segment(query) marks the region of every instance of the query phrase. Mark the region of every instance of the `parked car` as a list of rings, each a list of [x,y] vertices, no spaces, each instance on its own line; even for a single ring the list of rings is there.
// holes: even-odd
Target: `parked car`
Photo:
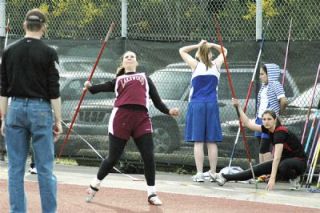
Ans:
[[[82,72],[66,72],[64,73],[60,73],[60,89],[62,104],[62,118],[65,122],[69,122],[72,118],[76,108],[79,102],[83,89],[84,82],[88,79],[88,73]],[[87,93],[84,99],[83,104],[94,102],[95,103],[102,100],[109,100],[111,105],[114,97],[114,93],[101,93],[94,95]],[[116,74],[99,72],[94,74],[92,81],[96,84],[105,82],[114,78]]]
[[[307,116],[310,105],[311,105],[311,107],[310,115],[309,119],[311,120],[315,117],[315,112],[319,106],[320,98],[320,85],[319,82],[316,86],[314,96],[312,100],[313,90],[313,86],[303,92],[296,98],[291,102],[287,108],[286,113],[282,120],[283,120],[283,123],[289,126],[289,128],[299,136],[302,136],[304,125],[307,118]],[[312,102],[312,106],[311,104],[311,100]],[[308,123],[311,124],[311,122]],[[309,130],[309,128],[306,129]]]
[[[168,153],[172,152],[180,147],[183,140],[185,121],[185,117],[187,109],[189,92],[190,88],[191,70],[184,63],[178,63],[169,65],[163,69],[155,71],[150,77],[153,81],[158,91],[160,96],[169,108],[174,107],[179,107],[181,112],[180,116],[176,118],[161,114],[151,103],[149,113],[153,122],[155,147],[155,152]],[[75,131],[88,138],[94,138],[99,141],[98,137],[106,134],[109,116],[113,106],[106,100],[101,102],[82,105],[79,117],[74,127]],[[220,79],[218,95],[219,95],[219,106],[221,122],[227,125],[226,121],[236,120],[237,116],[234,107],[230,104],[231,94],[227,80],[226,71],[222,68]],[[231,65],[230,70],[236,94],[240,101],[244,102],[247,92],[248,86],[252,76],[253,70],[253,66],[246,66],[240,63],[239,67]],[[286,73],[286,81],[285,90],[289,100],[293,99],[299,94],[299,90],[291,76],[290,73]],[[230,147],[237,130],[233,130],[233,132],[225,132],[223,127],[223,133],[225,140],[221,144],[222,149],[229,153]],[[253,92],[250,99],[247,112],[252,117],[255,113],[255,93]]]
[[[96,58],[87,57],[69,56],[59,56],[60,73],[71,72],[83,72],[90,73],[96,61]],[[96,67],[95,72],[107,72],[114,73],[116,69],[116,65],[112,60],[108,59],[100,59],[98,64]]]

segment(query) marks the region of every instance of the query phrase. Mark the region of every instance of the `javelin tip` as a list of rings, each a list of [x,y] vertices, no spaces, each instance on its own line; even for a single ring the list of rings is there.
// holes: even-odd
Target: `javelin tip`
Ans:
[[[106,36],[104,40],[104,42],[108,42],[107,41],[109,38],[111,34],[111,33],[115,27],[115,23],[113,21],[110,25],[109,29]]]

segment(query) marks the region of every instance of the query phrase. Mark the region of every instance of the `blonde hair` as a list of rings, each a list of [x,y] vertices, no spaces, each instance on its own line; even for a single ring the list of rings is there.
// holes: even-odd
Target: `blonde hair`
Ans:
[[[117,77],[122,75],[125,74],[125,67],[124,69],[122,62],[123,64],[124,55],[130,52],[131,52],[132,54],[133,52],[136,57],[136,53],[132,51],[126,51],[120,58],[120,64],[116,71],[116,75]]]
[[[208,45],[206,44],[202,44],[198,49],[197,53],[196,54],[196,58],[200,59],[206,66],[206,69],[211,68],[213,64],[212,63],[211,59],[210,54],[212,54]]]

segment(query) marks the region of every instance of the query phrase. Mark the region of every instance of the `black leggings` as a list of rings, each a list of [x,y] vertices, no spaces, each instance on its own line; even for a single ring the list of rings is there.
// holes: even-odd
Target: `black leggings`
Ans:
[[[306,168],[306,161],[301,160],[296,158],[288,158],[280,161],[277,174],[277,179],[282,178],[286,180],[293,179],[301,175],[305,172]],[[228,181],[241,181],[248,180],[252,178],[253,178],[252,173],[250,169],[246,169],[248,170],[234,174],[223,174],[223,177]],[[256,177],[266,174],[271,174],[272,168],[272,162],[274,161],[268,161],[263,163],[253,166],[254,173]]]
[[[144,163],[144,171],[146,180],[148,186],[155,186],[155,166],[154,155],[153,148],[154,150],[153,143],[152,134],[148,133],[138,138],[134,139],[134,141],[141,155],[142,159]],[[128,140],[121,139],[110,134],[109,135],[109,153],[107,158],[103,160],[100,166],[97,176],[98,180],[103,180],[108,174],[114,166],[119,160],[122,154]]]

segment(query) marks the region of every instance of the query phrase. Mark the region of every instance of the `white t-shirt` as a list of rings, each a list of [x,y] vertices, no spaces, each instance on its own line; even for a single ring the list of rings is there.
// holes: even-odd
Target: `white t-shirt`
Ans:
[[[261,93],[260,106],[258,110],[258,117],[261,118],[262,118],[262,114],[264,113],[268,106],[268,96],[267,92],[268,90],[268,86],[266,86],[266,87],[262,89]]]

